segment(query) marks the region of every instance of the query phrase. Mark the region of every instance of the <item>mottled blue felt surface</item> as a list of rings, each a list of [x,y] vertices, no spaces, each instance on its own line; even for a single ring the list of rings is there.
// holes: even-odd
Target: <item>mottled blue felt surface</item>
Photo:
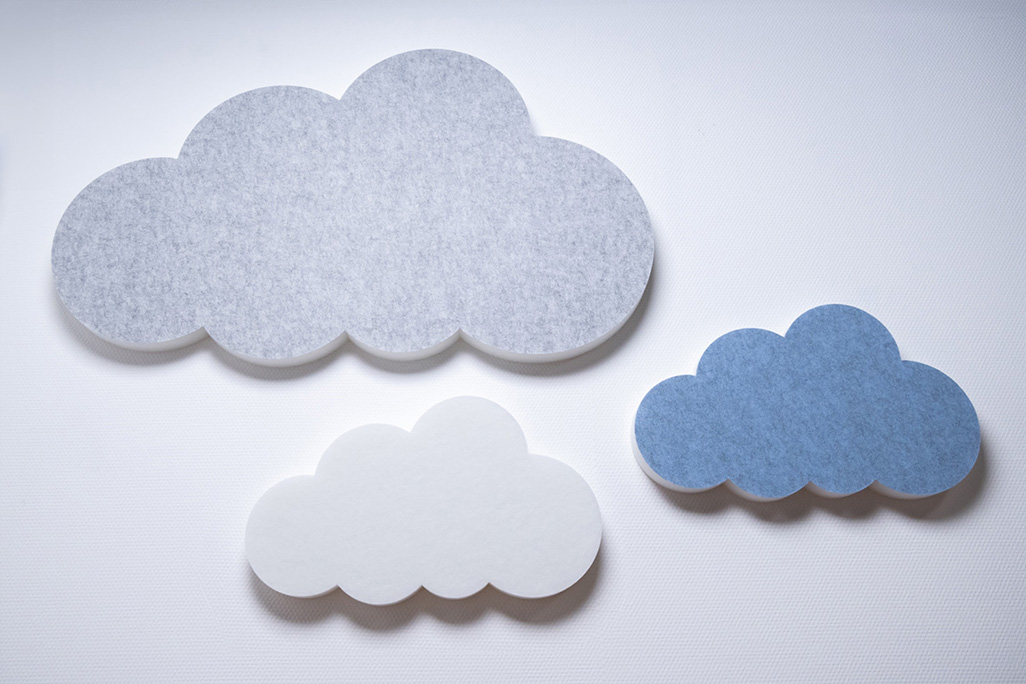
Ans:
[[[930,366],[900,359],[897,345],[884,326],[866,312],[842,304],[816,307],[798,318],[783,337],[762,329],[741,329],[718,338],[703,354],[695,376],[676,376],[658,384],[644,397],[635,418],[635,438],[641,456],[655,474],[670,485],[688,489],[707,489],[728,479],[746,491],[760,497],[785,497],[811,482],[832,493],[851,494],[876,481],[897,492],[920,497],[940,492],[958,483],[973,467],[980,449],[979,422],[970,400],[954,381]]]

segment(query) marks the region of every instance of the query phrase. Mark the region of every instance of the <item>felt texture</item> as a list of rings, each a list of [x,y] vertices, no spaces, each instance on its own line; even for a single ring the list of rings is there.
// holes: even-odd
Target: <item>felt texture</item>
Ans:
[[[288,86],[260,88],[231,98],[205,116],[186,139],[178,158],[145,159],[115,168],[84,188],[64,213],[53,241],[52,269],[60,297],[79,321],[108,341],[135,349],[165,349],[195,341],[205,332],[235,355],[269,365],[300,363],[328,353],[349,337],[366,350],[391,358],[417,358],[434,353],[460,336],[495,355],[522,360],[562,359],[600,344],[625,322],[641,298],[651,271],[654,242],[647,210],[632,183],[611,162],[587,148],[565,140],[535,136],[521,95],[500,72],[472,56],[444,50],[423,50],[396,55],[367,70],[337,99],[320,91]]]
[[[721,336],[703,353],[696,374],[669,378],[652,389],[642,401],[635,418],[634,435],[640,465],[660,484],[684,491],[704,490],[728,480],[741,490],[760,498],[780,498],[811,484],[817,493],[847,496],[876,482],[887,493],[914,497],[932,495],[954,486],[971,471],[980,450],[980,430],[975,410],[964,392],[947,376],[930,366],[900,359],[896,343],[881,323],[867,313],[849,306],[827,305],[808,310],[793,323],[784,337],[765,330],[743,329]]]
[[[369,425],[347,432],[332,444],[322,458],[315,475],[290,478],[272,487],[254,506],[246,530],[246,554],[256,575],[275,591],[297,597],[318,596],[338,587],[353,597],[368,604],[390,604],[406,598],[421,587],[445,598],[464,598],[490,584],[507,593],[524,598],[546,597],[568,588],[584,575],[596,558],[602,534],[601,515],[590,487],[573,469],[553,459],[529,454],[521,428],[509,413],[492,402],[474,397],[461,397],[442,402],[424,414],[409,433],[389,425]]]

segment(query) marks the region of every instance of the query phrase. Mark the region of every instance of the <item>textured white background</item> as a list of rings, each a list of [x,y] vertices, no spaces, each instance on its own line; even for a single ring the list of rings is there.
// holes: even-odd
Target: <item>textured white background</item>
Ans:
[[[1026,296],[1026,7],[1021,3],[817,3],[591,4],[546,0],[512,8],[471,3],[172,4],[136,2],[0,2],[0,679],[5,682],[626,681],[1021,681],[1026,675],[1026,457],[1024,315]],[[208,341],[172,354],[128,353],[96,340],[62,310],[48,270],[51,237],[64,208],[86,183],[116,165],[144,157],[174,156],[193,125],[212,107],[245,89],[274,84],[304,85],[338,95],[364,69],[395,53],[422,47],[449,47],[483,58],[511,78],[528,104],[537,132],[583,143],[613,160],[634,181],[650,209],[658,242],[653,280],[637,315],[610,343],[578,359],[539,367],[494,361],[461,343],[428,362],[385,363],[347,346],[321,362],[289,370],[267,370],[235,360]],[[392,608],[365,607],[340,594],[308,601],[277,597],[253,578],[243,557],[243,530],[251,504],[274,481],[311,470],[333,437],[365,422],[388,422],[407,428],[431,404],[457,394],[478,394],[500,402],[518,418],[532,449],[575,466],[596,491],[607,527],[597,566],[575,587],[554,599],[518,602],[491,589],[456,603],[421,594]],[[801,493],[781,503],[752,505],[718,489],[701,495],[672,495],[653,485],[633,462],[629,434],[633,411],[648,388],[670,375],[693,372],[703,349],[720,334],[747,325],[781,331],[806,308],[832,301],[862,307],[888,325],[905,357],[933,365],[957,380],[976,405],[984,437],[980,463],[965,482],[946,495],[904,504],[866,492],[836,502]]]

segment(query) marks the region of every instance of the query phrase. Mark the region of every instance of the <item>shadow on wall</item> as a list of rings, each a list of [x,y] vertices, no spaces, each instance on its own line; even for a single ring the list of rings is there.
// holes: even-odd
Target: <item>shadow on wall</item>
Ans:
[[[317,598],[294,598],[276,592],[266,585],[246,566],[251,592],[268,612],[283,620],[298,624],[319,622],[336,615],[341,615],[367,630],[386,631],[401,628],[420,615],[427,614],[448,624],[467,624],[492,611],[500,612],[522,623],[543,625],[561,621],[577,611],[591,598],[601,573],[602,553],[601,548],[589,571],[576,583],[564,591],[551,597],[536,599],[517,598],[503,593],[490,585],[473,596],[454,600],[439,597],[422,588],[410,597],[398,603],[385,606],[370,605],[357,601],[338,589]]]
[[[654,278],[655,264],[653,260],[652,273],[637,307],[621,328],[607,340],[592,350],[565,360],[546,362],[522,362],[500,359],[477,349],[461,338],[440,352],[424,359],[409,361],[395,361],[381,358],[361,349],[349,340],[336,350],[316,360],[296,366],[278,367],[264,366],[246,361],[227,352],[208,336],[197,342],[178,349],[163,351],[137,351],[118,346],[97,336],[74,317],[61,300],[51,278],[50,287],[53,307],[66,332],[90,352],[106,360],[125,365],[148,366],[176,363],[200,350],[212,354],[235,371],[255,379],[273,381],[286,381],[305,377],[316,373],[333,362],[341,355],[351,355],[378,369],[399,374],[423,372],[441,366],[457,354],[470,354],[495,367],[518,374],[536,376],[557,376],[574,374],[599,364],[622,347],[638,326],[647,309]]]
[[[979,497],[986,483],[988,452],[986,442],[981,440],[981,447],[975,466],[964,479],[951,489],[932,496],[915,499],[901,499],[885,495],[869,488],[848,496],[837,498],[819,496],[804,489],[780,500],[765,502],[752,501],[735,494],[722,485],[697,493],[676,492],[651,482],[661,495],[679,508],[691,513],[714,514],[729,508],[742,508],[752,515],[765,521],[785,523],[802,519],[815,510],[828,511],[839,517],[853,519],[868,517],[880,509],[890,509],[914,519],[939,520],[956,517],[967,511]]]

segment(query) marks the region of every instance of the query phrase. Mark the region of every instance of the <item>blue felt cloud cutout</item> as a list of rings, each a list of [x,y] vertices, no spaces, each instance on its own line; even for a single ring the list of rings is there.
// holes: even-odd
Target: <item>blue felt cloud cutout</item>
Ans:
[[[798,317],[783,337],[762,329],[741,329],[720,337],[703,353],[695,376],[677,376],[661,382],[645,396],[636,414],[634,431],[639,463],[654,480],[675,490],[698,491],[729,481],[755,498],[785,497],[810,484],[825,494],[848,495],[875,483],[885,492],[900,496],[929,496],[953,487],[970,472],[980,451],[980,430],[976,413],[969,399],[953,380],[930,366],[900,359],[897,345],[885,327],[868,313],[850,306],[828,305],[815,308]]]

